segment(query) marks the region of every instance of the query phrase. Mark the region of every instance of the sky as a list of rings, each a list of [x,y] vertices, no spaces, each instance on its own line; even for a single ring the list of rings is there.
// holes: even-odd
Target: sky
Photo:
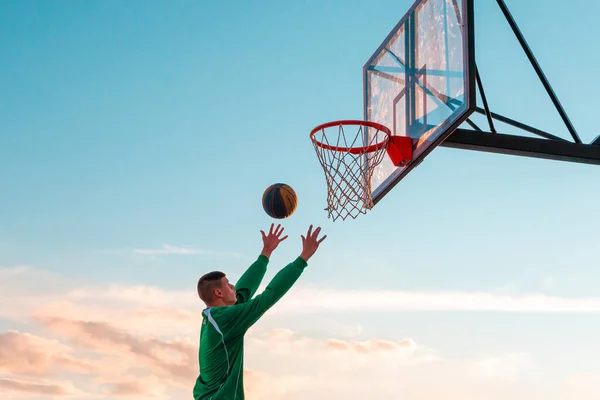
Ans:
[[[289,238],[273,253],[263,285],[301,252],[301,236],[312,223],[328,235],[295,287],[250,331],[246,339],[246,392],[249,400],[402,398],[407,400],[502,399],[587,400],[600,390],[600,315],[597,200],[600,166],[437,148],[371,211],[355,220],[331,221],[325,212],[327,187],[308,134],[314,126],[334,119],[362,119],[362,67],[411,4],[410,0],[276,2],[120,1],[85,2],[6,0],[0,2],[0,395],[1,399],[188,399],[198,372],[197,354],[202,305],[195,291],[197,279],[208,270],[224,270],[234,282],[261,252],[261,234],[273,221],[262,211],[261,194],[272,183],[285,182],[296,190],[300,202],[294,216],[282,221]],[[600,90],[597,73],[600,4],[581,1],[551,3],[534,0],[506,2],[584,142],[599,136],[592,94]],[[568,139],[568,134],[495,2],[475,2],[476,60],[492,110]]]

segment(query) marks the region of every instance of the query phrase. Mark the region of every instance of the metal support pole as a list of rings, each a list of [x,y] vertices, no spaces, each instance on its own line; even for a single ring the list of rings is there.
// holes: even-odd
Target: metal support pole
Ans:
[[[542,70],[515,21],[503,0],[496,0],[520,44],[542,83],[570,133],[576,143],[582,143],[566,113],[557,97]]]
[[[566,141],[559,141],[511,135],[500,133],[480,132],[458,128],[439,146],[443,147],[503,154],[516,156],[529,157],[594,165],[600,165],[600,146],[596,146],[584,144],[578,144]]]
[[[483,87],[480,76],[478,68],[476,68],[476,79],[479,90],[481,96],[485,111],[485,115],[486,115],[491,132],[496,133],[496,130],[494,125],[493,122],[485,93]]]

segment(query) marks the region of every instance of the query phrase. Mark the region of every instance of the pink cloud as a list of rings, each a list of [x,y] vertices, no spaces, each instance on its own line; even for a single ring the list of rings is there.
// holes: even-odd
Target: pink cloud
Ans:
[[[152,337],[137,337],[124,330],[105,322],[68,320],[63,318],[46,318],[41,320],[45,327],[54,333],[62,336],[71,342],[83,347],[105,354],[110,354],[132,362],[136,364],[143,363],[148,369],[164,374],[177,381],[189,382],[196,378],[194,364],[197,359],[198,348],[191,341],[183,339],[177,339],[165,341]]]
[[[20,293],[18,283],[32,282],[29,268],[17,268],[1,274],[0,291],[7,300],[0,305],[0,317],[31,323],[29,333],[12,330],[0,334],[0,393],[22,394],[23,398],[76,396],[87,399],[119,398],[128,399],[172,399],[189,397],[197,372],[197,346],[201,307],[193,290],[171,292],[147,286],[78,287],[57,279],[61,286],[45,283]],[[539,367],[529,355],[500,354],[480,359],[448,359],[410,338],[347,340],[336,337],[318,338],[283,329],[260,333],[267,324],[262,323],[247,336],[245,382],[247,391],[254,400],[296,400],[308,398],[343,398],[347,399],[380,398],[467,400],[486,398],[490,400],[521,399],[564,392],[551,392],[529,373]],[[279,316],[285,311],[287,318],[296,318],[298,314],[326,310],[352,311],[372,307],[363,298],[384,299],[390,310],[482,309],[514,311],[542,310],[567,312],[594,310],[596,299],[574,300],[543,297],[523,298],[491,294],[387,292],[380,298],[375,291],[362,298],[356,292],[334,291],[300,291],[293,291],[268,317],[273,326],[285,326]],[[599,388],[595,384],[570,381],[583,395]],[[526,386],[513,385],[524,376],[531,379]],[[570,399],[567,392],[553,400]],[[44,291],[45,286],[51,287],[53,292]]]
[[[348,351],[367,354],[379,351],[400,351],[409,350],[417,346],[415,344],[411,339],[404,339],[396,342],[385,340],[350,341],[346,340],[341,340],[331,339],[326,342],[328,348],[341,351]]]
[[[108,382],[103,392],[107,397],[130,398],[161,398],[165,397],[165,386],[156,379],[146,377],[142,378],[134,376],[128,376],[117,380],[113,380]]]
[[[22,394],[44,396],[71,396],[83,393],[70,382],[55,382],[33,381],[19,380],[21,379],[4,378],[0,377],[0,391],[5,393]]]
[[[67,346],[54,339],[50,339],[11,330],[0,334],[0,373],[9,374],[36,375],[46,375],[51,374],[55,364],[60,364],[70,370],[74,369],[79,364],[83,361],[75,360],[69,354],[73,351]]]

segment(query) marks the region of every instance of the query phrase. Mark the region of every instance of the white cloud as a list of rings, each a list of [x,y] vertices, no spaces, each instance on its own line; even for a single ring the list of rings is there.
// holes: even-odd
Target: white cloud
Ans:
[[[147,248],[143,249],[137,248],[132,251],[136,254],[145,255],[214,255],[231,257],[240,258],[245,258],[245,256],[241,254],[232,252],[220,252],[204,249],[199,249],[187,247],[183,247],[175,246],[167,244],[163,244],[160,248]]]
[[[501,286],[495,289],[492,293],[502,295],[508,295],[513,294],[517,292],[519,288],[517,284],[515,283],[508,283],[506,284]]]
[[[554,278],[550,277],[547,277],[542,280],[542,286],[546,289],[551,289],[553,288],[555,283]]]
[[[111,321],[140,334],[153,332],[157,334],[165,333],[171,329],[178,329],[183,334],[195,332],[199,318],[199,312],[204,306],[198,298],[192,285],[186,290],[167,290],[146,285],[128,286],[113,285],[81,287],[55,274],[29,267],[0,268],[0,317],[26,323],[31,315],[42,317],[50,315],[80,319],[90,318],[100,321]],[[567,298],[534,293],[524,294],[489,292],[440,291],[404,291],[350,290],[303,287],[300,282],[268,314],[264,323],[267,327],[282,315],[288,318],[294,315],[303,314],[319,321],[319,329],[337,333],[342,336],[355,336],[361,332],[361,326],[340,325],[324,317],[336,312],[375,312],[478,311],[517,313],[600,313],[600,298]]]
[[[208,252],[201,250],[174,246],[166,244],[159,248],[147,249],[134,249],[135,254],[154,255],[177,254],[185,255],[196,254],[207,254]]]
[[[386,291],[368,290],[314,289],[298,287],[283,299],[275,312],[287,312],[308,313],[336,311],[340,312],[351,311],[387,312],[394,311],[476,311],[528,313],[600,313],[600,297],[577,298],[557,297],[536,293],[512,294],[514,295],[485,292],[443,291]]]
[[[18,266],[14,266],[4,267],[0,268],[0,279],[3,279],[20,275],[24,274],[31,271],[32,269],[33,268],[27,265],[16,265]]]

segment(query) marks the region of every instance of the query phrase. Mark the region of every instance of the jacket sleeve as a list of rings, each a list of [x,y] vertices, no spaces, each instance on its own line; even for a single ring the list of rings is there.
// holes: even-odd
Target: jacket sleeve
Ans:
[[[222,319],[225,330],[224,335],[232,338],[243,334],[268,310],[283,297],[299,278],[307,265],[307,261],[299,257],[279,271],[273,278],[263,292],[247,302],[227,307],[223,311]]]
[[[255,294],[266,272],[269,260],[265,255],[260,255],[257,259],[244,273],[237,282],[235,286],[237,300],[237,304],[249,301]]]

